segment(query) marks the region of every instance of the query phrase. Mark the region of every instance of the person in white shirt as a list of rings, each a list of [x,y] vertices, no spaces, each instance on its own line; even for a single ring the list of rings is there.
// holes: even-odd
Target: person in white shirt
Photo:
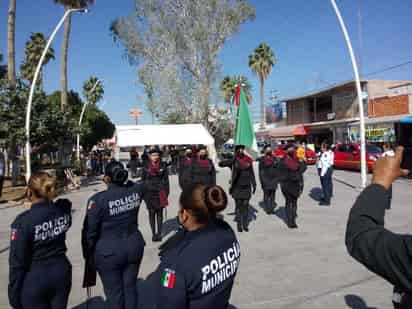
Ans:
[[[395,155],[395,153],[391,145],[392,144],[386,143],[383,146],[383,150],[382,157],[394,157]],[[387,208],[385,209],[389,209],[391,208],[392,192],[392,184],[388,190],[389,195],[390,203],[387,204]]]
[[[320,202],[319,205],[330,206],[331,200],[333,193],[333,184],[332,179],[334,160],[334,154],[329,144],[323,143],[321,147],[321,154],[317,165],[321,183],[323,194],[323,198]]]

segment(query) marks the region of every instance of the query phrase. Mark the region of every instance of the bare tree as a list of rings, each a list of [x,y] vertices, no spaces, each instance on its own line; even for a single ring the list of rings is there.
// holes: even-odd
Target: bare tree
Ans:
[[[199,119],[208,126],[209,105],[210,97],[219,72],[218,54],[231,36],[238,32],[241,24],[254,18],[256,10],[245,0],[207,0],[203,1],[181,0],[136,0],[135,13],[132,17],[119,18],[112,23],[111,30],[115,38],[125,47],[127,56],[131,62],[143,66],[151,65],[153,69],[150,73],[153,78],[153,87],[155,92],[159,92],[162,102],[170,92],[175,100],[172,104],[175,110],[190,108],[193,112],[192,118],[199,114]]]

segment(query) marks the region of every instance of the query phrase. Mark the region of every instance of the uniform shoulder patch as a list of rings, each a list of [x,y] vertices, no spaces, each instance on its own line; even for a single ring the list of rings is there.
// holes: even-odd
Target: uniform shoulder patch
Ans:
[[[87,207],[87,210],[91,210],[96,207],[94,206],[96,205],[94,201],[95,200],[89,200]]]
[[[15,241],[18,240],[18,230],[16,228],[12,228],[11,230],[10,237],[11,241]]]
[[[176,274],[174,270],[169,269],[165,269],[161,277],[161,282],[162,286],[168,288],[173,289],[175,284],[176,276]]]

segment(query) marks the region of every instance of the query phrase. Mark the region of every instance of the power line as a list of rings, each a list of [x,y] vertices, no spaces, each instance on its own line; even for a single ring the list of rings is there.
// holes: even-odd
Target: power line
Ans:
[[[399,64],[395,65],[379,70],[369,73],[362,75],[365,76],[369,76],[385,72],[400,67],[407,65],[412,64],[412,60]]]

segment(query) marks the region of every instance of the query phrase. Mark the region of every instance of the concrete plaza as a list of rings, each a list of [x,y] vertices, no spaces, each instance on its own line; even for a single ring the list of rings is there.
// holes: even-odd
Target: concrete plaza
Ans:
[[[238,233],[242,254],[240,267],[231,298],[232,309],[307,308],[391,308],[392,286],[371,273],[348,256],[344,243],[345,227],[349,211],[359,193],[356,188],[359,184],[359,173],[346,171],[336,171],[334,184],[335,194],[331,207],[319,206],[316,200],[320,193],[319,182],[315,169],[310,167],[305,176],[305,191],[299,202],[298,215],[299,230],[289,230],[284,223],[284,199],[279,191],[277,197],[278,207],[275,215],[267,215],[259,205],[263,195],[260,189],[250,202],[252,206],[250,215],[252,220],[249,233]],[[83,272],[83,261],[81,253],[80,236],[87,198],[104,187],[99,181],[95,181],[66,196],[74,202],[73,225],[68,235],[68,254],[73,266],[73,285],[68,308],[85,308],[86,291],[81,288]],[[158,265],[158,243],[152,243],[146,210],[144,204],[139,213],[139,223],[147,243],[139,277],[139,308],[151,308],[152,296],[151,282],[147,279]],[[410,203],[412,182],[400,179],[394,186],[394,202],[386,217],[387,227],[398,232],[409,232],[412,225]],[[0,308],[9,308],[7,296],[8,268],[9,225],[17,214],[24,210],[22,206],[12,207],[0,205]],[[165,232],[170,236],[176,227],[177,200],[180,192],[178,188],[176,176],[171,176],[171,205],[168,209],[168,220],[165,225]],[[93,297],[88,308],[103,308],[104,295],[100,283],[92,291]],[[224,169],[218,172],[218,183],[227,189],[230,170]],[[235,229],[234,214],[234,205],[232,199],[225,213],[225,218]]]

